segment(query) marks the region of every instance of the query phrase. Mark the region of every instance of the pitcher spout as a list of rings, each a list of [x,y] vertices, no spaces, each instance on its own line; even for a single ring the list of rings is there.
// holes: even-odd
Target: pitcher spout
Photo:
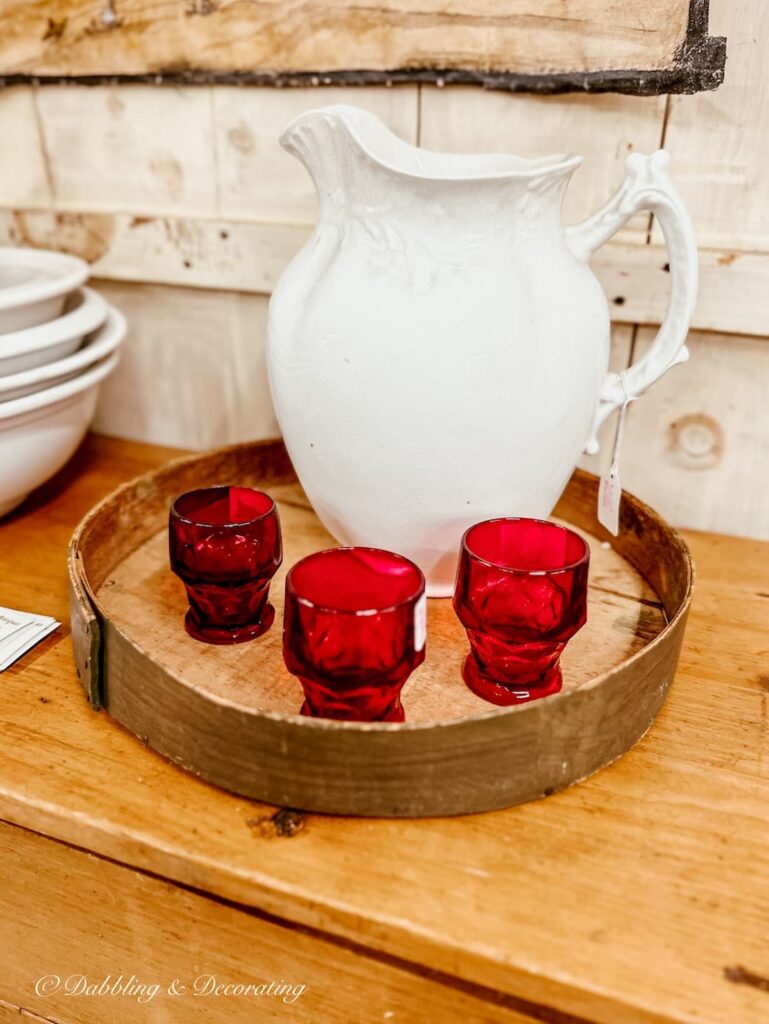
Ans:
[[[329,141],[355,140],[356,128],[360,131],[361,123],[367,121],[380,124],[374,116],[363,110],[350,105],[335,104],[324,107],[311,109],[298,115],[285,127],[279,138],[280,145],[289,152],[303,160]]]
[[[353,106],[340,104],[308,111],[300,115],[287,126],[280,138],[280,145],[302,161],[315,181],[320,193],[330,187],[339,188],[340,181],[363,166],[403,178],[439,183],[445,182],[520,181],[525,188],[541,187],[566,181],[581,162],[582,157],[563,154],[531,159],[500,153],[474,154],[441,153],[420,148],[397,136],[373,114]]]
[[[303,163],[314,182],[321,208],[325,208],[336,198],[340,203],[350,186],[350,179],[363,155],[358,140],[354,125],[363,118],[377,119],[356,108],[342,105],[332,105],[303,112],[288,124],[279,138],[280,145]]]

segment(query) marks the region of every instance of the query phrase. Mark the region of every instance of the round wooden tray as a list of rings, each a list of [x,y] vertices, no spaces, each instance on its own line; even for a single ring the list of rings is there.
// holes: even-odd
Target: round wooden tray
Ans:
[[[597,478],[576,471],[554,514],[587,535],[592,547],[588,622],[563,655],[564,689],[552,697],[505,709],[486,704],[466,688],[459,672],[468,644],[448,600],[428,601],[427,659],[403,688],[406,724],[351,723],[301,718],[302,689],[282,664],[281,633],[284,570],[305,554],[334,544],[308,504],[280,441],[242,445],[176,461],[113,492],[84,518],[73,536],[69,552],[73,643],[78,674],[91,701],[165,756],[217,785],[258,800],[309,810],[358,815],[413,816],[453,814],[494,809],[550,794],[586,777],[619,757],[645,733],[662,703],[677,665],[694,574],[685,542],[655,513],[632,496],[624,495],[620,537],[612,538],[595,523]],[[189,638],[182,625],[186,602],[182,586],[168,567],[166,524],[170,500],[186,490],[216,483],[241,483],[267,489],[279,505],[285,547],[283,568],[271,586],[277,624],[261,639],[233,647],[212,647]]]

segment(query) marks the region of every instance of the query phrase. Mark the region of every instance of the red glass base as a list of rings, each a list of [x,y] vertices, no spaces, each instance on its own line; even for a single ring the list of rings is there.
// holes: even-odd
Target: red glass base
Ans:
[[[230,627],[202,625],[192,608],[188,609],[184,620],[187,633],[196,640],[217,645],[233,645],[249,641],[263,635],[270,627],[274,621],[275,613],[274,607],[269,603],[264,606],[259,622]]]
[[[400,699],[396,699],[384,712],[372,717],[370,709],[342,704],[327,701],[322,708],[313,708],[306,699],[300,708],[300,714],[309,717],[317,717],[348,721],[375,721],[400,723],[405,721],[405,713]]]
[[[510,706],[545,697],[560,691],[562,687],[562,676],[558,664],[548,670],[539,680],[516,685],[513,680],[508,684],[504,684],[487,676],[483,671],[475,656],[471,653],[465,659],[462,672],[465,683],[477,695],[486,701],[499,706]]]

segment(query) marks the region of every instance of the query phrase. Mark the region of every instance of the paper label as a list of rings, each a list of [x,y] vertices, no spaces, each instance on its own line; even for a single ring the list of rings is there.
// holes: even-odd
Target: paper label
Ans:
[[[617,466],[613,464],[607,475],[602,476],[599,483],[598,498],[598,520],[612,535],[617,536],[619,532],[619,514],[622,490]]]
[[[3,607],[0,607],[0,671],[5,670],[45,637],[60,625],[53,617],[37,615]]]
[[[422,595],[416,604],[414,610],[414,643],[415,651],[419,652],[424,649],[426,641],[427,609],[427,600],[426,595]]]
[[[0,608],[0,645],[16,633],[30,622],[30,617],[22,613],[16,612],[10,609]]]
[[[620,376],[625,394],[625,400],[620,408],[612,455],[611,464],[607,473],[602,475],[599,483],[597,516],[599,521],[612,535],[617,536],[619,532],[619,515],[622,491],[620,480],[619,465],[621,449],[628,406],[634,399],[627,389],[625,371]]]

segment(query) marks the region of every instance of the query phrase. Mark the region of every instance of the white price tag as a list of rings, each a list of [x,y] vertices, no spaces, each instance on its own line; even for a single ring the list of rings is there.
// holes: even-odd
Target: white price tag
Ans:
[[[426,641],[427,609],[427,596],[423,594],[416,604],[414,610],[414,643],[415,651],[419,652],[424,649]]]
[[[612,465],[607,475],[602,476],[599,483],[598,500],[598,521],[615,537],[619,531],[619,511],[622,492],[616,465]]]

